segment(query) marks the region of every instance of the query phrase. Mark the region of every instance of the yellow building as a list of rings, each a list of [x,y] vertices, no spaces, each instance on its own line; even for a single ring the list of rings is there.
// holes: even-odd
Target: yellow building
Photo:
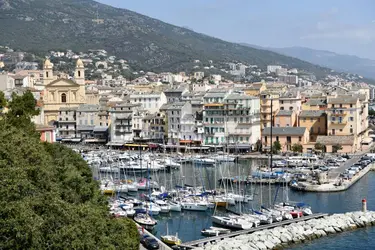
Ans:
[[[306,102],[302,104],[302,110],[326,110],[327,108],[327,102],[326,98],[319,98],[317,99],[311,99]]]
[[[85,104],[85,80],[84,65],[80,59],[77,60],[75,72],[73,80],[65,78],[59,78],[53,75],[53,66],[51,62],[47,59],[44,64],[43,69],[43,80],[42,78],[44,89],[43,99],[44,107],[44,114],[45,116],[44,121],[46,125],[58,120],[58,116],[60,108],[77,107],[81,104]]]
[[[272,105],[272,116],[274,120],[274,118],[276,114],[279,110],[279,93],[266,90],[261,93],[260,100],[260,108],[261,116],[260,114],[261,122],[261,130],[262,130],[267,127],[271,127],[271,103]]]
[[[258,83],[254,83],[250,86],[248,88],[244,89],[244,93],[247,95],[254,96],[260,96],[260,93],[266,90],[267,90],[267,88],[265,82],[260,82]]]
[[[295,111],[291,110],[280,110],[274,119],[275,127],[293,127],[297,126],[297,115]]]
[[[299,126],[301,127],[305,127],[309,130],[310,134],[310,142],[315,142],[317,138],[317,136],[322,135],[327,135],[327,119],[325,111],[321,110],[305,110],[300,113],[299,120]]]

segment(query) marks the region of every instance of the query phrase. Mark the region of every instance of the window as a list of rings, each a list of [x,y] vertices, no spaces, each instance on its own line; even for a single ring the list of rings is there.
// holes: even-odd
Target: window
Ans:
[[[66,121],[68,121],[68,118],[66,118]]]
[[[299,137],[299,142],[303,141],[302,140],[302,137],[300,135]]]
[[[281,107],[280,110],[284,110],[284,107]]]
[[[344,130],[342,129],[338,130],[341,132]]]
[[[265,141],[267,144],[267,136],[265,136]]]
[[[282,99],[281,104],[284,104],[284,101]]]
[[[314,128],[312,126],[311,128],[310,131],[311,129],[310,133],[313,133],[314,132]]]
[[[353,128],[350,128],[350,133],[353,134]]]
[[[293,109],[293,107],[289,107],[289,110],[292,111]]]
[[[353,106],[353,104],[350,104],[350,108],[354,107]]]
[[[66,101],[66,94],[64,93],[62,94],[61,95],[61,101],[62,103],[66,103],[67,99]]]
[[[68,111],[66,111],[65,114],[68,115]]]
[[[311,123],[313,120],[313,118],[310,118]]]
[[[291,143],[291,137],[289,136],[287,136],[287,143]]]
[[[279,141],[279,136],[276,136],[276,141]]]
[[[320,122],[320,118],[317,118],[317,121]]]
[[[94,125],[94,120],[91,120],[91,125]]]
[[[342,104],[340,104],[340,108],[342,108]]]
[[[69,128],[67,124],[66,127],[67,130]]]
[[[320,127],[318,127],[318,133],[320,133]]]
[[[350,117],[350,121],[354,121],[354,117]]]
[[[49,76],[49,72],[46,72],[46,78],[50,77]]]
[[[303,118],[303,121],[306,122],[306,118]]]

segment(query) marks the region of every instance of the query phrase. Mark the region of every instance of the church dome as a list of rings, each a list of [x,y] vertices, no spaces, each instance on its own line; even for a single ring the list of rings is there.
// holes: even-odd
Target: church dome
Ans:
[[[80,68],[84,67],[84,65],[81,59],[78,59],[76,63],[76,67],[80,67]]]

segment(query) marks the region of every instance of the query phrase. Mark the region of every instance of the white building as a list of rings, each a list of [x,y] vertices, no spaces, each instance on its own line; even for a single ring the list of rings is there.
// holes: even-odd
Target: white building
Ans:
[[[157,92],[159,93],[152,92],[154,93],[135,93],[130,95],[130,102],[134,104],[140,104],[142,109],[146,110],[150,113],[154,113],[158,112],[160,108],[163,104],[167,103],[167,99],[164,93],[162,92]]]
[[[194,72],[194,77],[196,80],[200,80],[204,78],[204,72]]]
[[[133,141],[133,114],[140,108],[140,104],[126,103],[120,103],[122,104],[117,104],[111,108],[110,108],[109,112],[111,121],[110,132],[110,145],[116,146],[120,146],[125,143]]]
[[[278,65],[268,65],[267,68],[267,74],[273,73],[277,73],[276,72],[277,69],[281,69],[282,67]]]
[[[4,91],[8,89],[13,89],[15,86],[15,79],[10,74],[6,73],[0,73],[0,91]]]
[[[186,116],[187,115],[192,115],[192,107],[190,102],[174,102],[176,103],[169,104],[166,110],[168,125],[168,144],[174,144],[174,145],[178,144],[180,139],[187,135],[189,136],[191,134],[185,134],[181,133],[181,125],[182,118]],[[183,129],[188,129],[189,124],[186,121],[186,127]]]
[[[222,92],[220,93],[207,93],[204,98],[203,122],[205,131],[203,140],[205,145],[225,145],[230,149],[238,148],[242,150],[250,150],[257,141],[261,138],[260,131],[260,102],[259,97],[254,97],[241,94],[234,94]]]

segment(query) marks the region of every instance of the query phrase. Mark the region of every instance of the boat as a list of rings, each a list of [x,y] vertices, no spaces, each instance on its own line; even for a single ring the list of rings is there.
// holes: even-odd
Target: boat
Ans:
[[[162,200],[155,200],[154,203],[160,207],[160,213],[168,213],[170,212],[170,208],[169,204]]]
[[[115,191],[118,192],[123,193],[127,193],[128,191],[128,185],[126,184],[121,184],[116,186],[115,187]]]
[[[161,241],[165,243],[170,246],[181,245],[182,242],[181,239],[178,238],[178,233],[175,234],[177,235],[169,235],[168,228],[168,223],[167,225],[167,235],[161,236]]]
[[[240,216],[229,217],[221,216],[212,216],[212,222],[218,225],[228,228],[238,229],[242,230],[249,229],[253,227],[253,223],[250,221]]]
[[[198,202],[190,201],[182,201],[181,204],[181,206],[183,210],[198,211],[206,211],[208,208],[207,203]]]
[[[215,160],[214,159],[206,158],[194,158],[193,161],[194,164],[199,165],[213,165],[215,164]]]
[[[201,231],[201,234],[205,236],[216,236],[224,234],[227,234],[231,232],[230,229],[222,228],[211,226],[211,227],[204,229]]]
[[[167,201],[168,204],[170,208],[170,211],[175,212],[181,212],[182,208],[181,204],[178,203],[174,201]]]
[[[115,193],[115,187],[113,183],[114,182],[108,181],[103,181],[101,185],[100,184],[100,188],[103,194],[107,194],[112,195]]]
[[[153,230],[157,223],[157,221],[151,217],[151,216],[146,213],[136,213],[133,218],[134,221],[145,228],[145,229],[149,230]]]

